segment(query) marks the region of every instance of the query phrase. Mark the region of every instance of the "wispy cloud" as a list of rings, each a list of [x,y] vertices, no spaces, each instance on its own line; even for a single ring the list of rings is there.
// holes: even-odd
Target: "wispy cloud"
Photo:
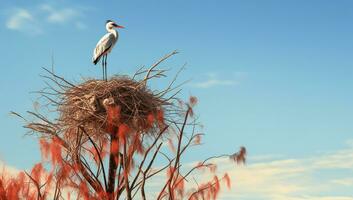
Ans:
[[[311,157],[291,159],[277,159],[269,161],[260,161],[251,163],[246,166],[240,166],[234,167],[225,160],[219,160],[218,163],[222,170],[228,171],[233,179],[233,188],[230,192],[225,192],[220,199],[224,200],[233,199],[260,199],[285,200],[353,200],[353,192],[350,190],[353,186],[353,146],[350,146],[345,149],[321,155],[312,155]]]
[[[38,24],[38,22],[34,17],[30,10],[19,8],[12,10],[10,15],[7,21],[6,22],[6,27],[11,30],[26,32],[30,34],[38,34],[42,33],[42,31]]]
[[[82,29],[80,30],[86,29],[87,26],[82,22],[81,21],[77,21],[75,24],[75,25],[77,29]]]
[[[37,35],[44,32],[46,26],[50,26],[50,24],[60,24],[64,25],[66,24],[71,25],[78,29],[83,29],[86,27],[84,23],[82,23],[81,19],[84,15],[81,9],[77,8],[71,7],[56,6],[48,4],[42,4],[40,5],[34,6],[26,8],[16,8],[8,9],[8,16],[6,22],[6,27],[11,30],[16,31],[24,32],[33,35]]]
[[[209,73],[207,74],[203,77],[201,77],[201,80],[195,81],[190,85],[193,87],[205,89],[213,87],[219,87],[224,86],[222,87],[229,86],[234,86],[239,84],[240,79],[245,78],[243,77],[244,73],[242,73],[242,77],[240,76],[240,72],[237,72],[232,75],[234,76],[229,77],[229,75],[225,77],[225,75],[219,75],[215,73]]]
[[[344,178],[336,179],[332,180],[332,183],[344,186],[353,186],[353,177],[349,178]]]
[[[46,20],[50,23],[66,23],[72,21],[73,21],[78,18],[81,14],[81,13],[79,10],[71,8],[54,8],[53,6],[46,4],[44,4],[40,6],[40,8],[41,10],[46,12],[48,14]]]
[[[233,80],[219,80],[221,79],[210,78],[210,79],[203,81],[194,83],[193,86],[199,88],[208,88],[218,86],[232,86],[238,84]]]
[[[0,174],[2,174],[2,172],[3,172],[8,175],[13,176],[17,175],[20,171],[21,170],[16,169],[18,168],[12,167],[10,166],[5,164],[4,162],[0,161]]]
[[[249,157],[249,163],[244,166],[236,165],[228,159],[217,159],[213,161],[218,165],[219,176],[226,172],[232,177],[232,187],[230,191],[226,189],[220,194],[219,199],[224,200],[240,199],[245,200],[318,200],[353,200],[353,192],[351,189],[353,186],[353,145],[349,145],[345,148],[340,150],[318,154],[314,154],[310,156],[295,158],[284,157],[284,155],[268,155]],[[155,179],[149,187],[159,188],[161,184],[166,178],[162,175]],[[195,176],[196,180],[209,180],[213,175],[204,174]],[[198,162],[185,164],[184,166],[193,166]],[[150,188],[149,192],[154,193],[153,188]]]

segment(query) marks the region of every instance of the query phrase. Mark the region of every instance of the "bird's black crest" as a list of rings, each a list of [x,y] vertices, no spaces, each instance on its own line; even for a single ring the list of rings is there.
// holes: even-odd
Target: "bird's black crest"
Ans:
[[[106,20],[106,23],[113,22],[112,20]]]

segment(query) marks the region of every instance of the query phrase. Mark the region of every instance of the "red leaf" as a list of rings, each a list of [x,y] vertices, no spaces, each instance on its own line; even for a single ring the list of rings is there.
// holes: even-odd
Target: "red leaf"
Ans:
[[[127,143],[126,142],[127,133],[129,132],[129,127],[125,124],[121,124],[119,127],[118,131],[118,135],[119,141],[123,144]]]
[[[199,134],[195,136],[194,139],[193,143],[196,145],[199,145],[201,142],[201,134],[200,136]]]
[[[223,178],[224,178],[225,182],[226,180],[226,185],[228,188],[229,190],[231,187],[231,181],[229,176],[228,173],[226,173]]]
[[[39,182],[41,176],[44,170],[44,169],[41,163],[36,163],[38,164],[35,164],[31,171],[31,174],[32,178],[38,182]]]
[[[147,123],[148,127],[152,127],[155,120],[155,118],[153,114],[151,112],[147,117]]]
[[[112,105],[114,106],[108,106],[107,109],[107,127],[106,127],[108,132],[112,134],[113,134],[114,130],[114,126],[115,127],[119,124],[120,118],[120,106]]]
[[[61,156],[62,151],[61,142],[58,138],[54,137],[52,140],[51,144],[50,145],[51,160],[54,167],[57,164],[61,164],[62,162],[62,154]]]
[[[165,125],[164,118],[164,114],[163,110],[158,110],[157,112],[157,116],[156,116],[159,126],[162,127]]]
[[[192,107],[196,105],[198,101],[198,99],[194,96],[190,96],[189,101],[190,106]]]
[[[42,138],[39,140],[40,148],[42,155],[43,159],[48,159],[50,145],[49,144],[46,140],[47,139]]]

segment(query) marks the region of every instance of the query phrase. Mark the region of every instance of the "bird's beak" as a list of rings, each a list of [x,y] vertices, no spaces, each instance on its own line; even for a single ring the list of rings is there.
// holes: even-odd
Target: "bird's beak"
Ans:
[[[121,26],[114,23],[114,25],[113,23],[114,27],[119,28],[126,28],[123,26]]]

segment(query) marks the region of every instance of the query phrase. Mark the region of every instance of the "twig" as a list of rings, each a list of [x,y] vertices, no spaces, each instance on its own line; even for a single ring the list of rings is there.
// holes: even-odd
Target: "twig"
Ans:
[[[99,152],[97,147],[95,143],[87,133],[83,127],[81,127],[83,126],[79,127],[88,138],[94,147],[98,156],[100,164],[102,169],[104,182],[106,190],[107,190],[107,184],[105,171],[102,159]]]

